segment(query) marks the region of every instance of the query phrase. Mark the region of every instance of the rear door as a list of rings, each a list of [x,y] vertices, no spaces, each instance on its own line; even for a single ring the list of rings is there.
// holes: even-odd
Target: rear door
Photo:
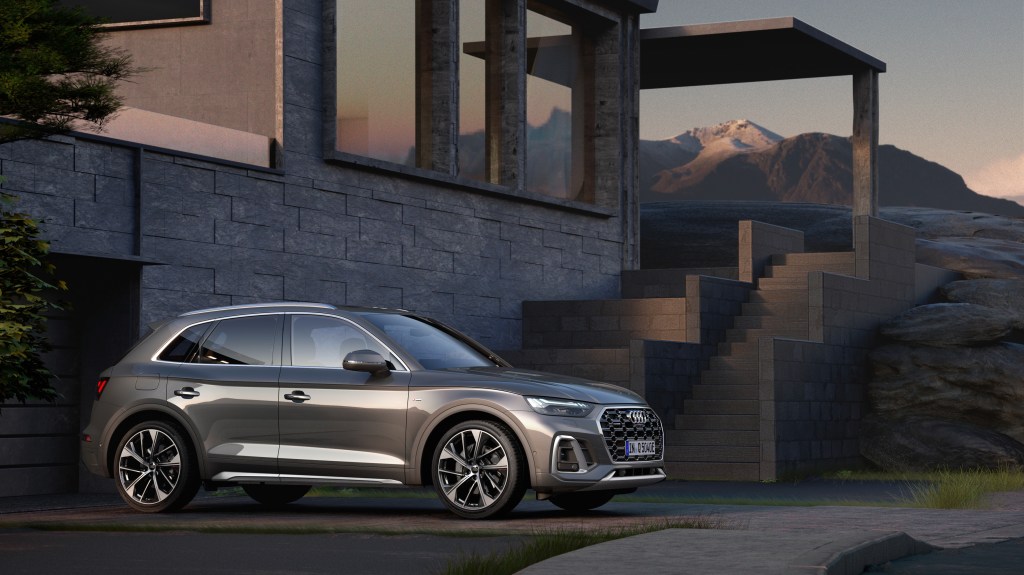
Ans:
[[[409,373],[384,345],[356,324],[335,316],[312,314],[289,314],[285,337],[286,344],[285,363],[281,370],[279,396],[280,434],[279,468],[282,475],[313,476],[327,478],[404,480],[405,434]],[[390,359],[394,368],[388,375],[379,376],[342,369],[342,360],[350,351],[373,350]]]
[[[187,341],[175,342],[168,346],[167,351],[176,350],[185,356],[168,356],[183,362],[165,366],[168,401],[182,410],[192,423],[202,439],[210,478],[227,480],[233,475],[267,474],[271,476],[277,474],[278,430],[277,394],[282,344],[283,314],[259,314],[213,321],[186,330],[179,337],[196,339],[196,335],[202,327],[202,334],[189,351],[180,351],[190,346]]]

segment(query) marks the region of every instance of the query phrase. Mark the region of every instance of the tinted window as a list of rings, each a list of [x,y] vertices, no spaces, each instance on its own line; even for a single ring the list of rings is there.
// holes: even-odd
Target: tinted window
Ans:
[[[160,360],[172,362],[187,362],[191,356],[203,335],[209,326],[209,324],[200,324],[200,325],[189,327],[173,340],[158,357]]]
[[[425,369],[441,369],[459,367],[494,366],[495,364],[467,343],[448,333],[414,317],[395,314],[369,313],[358,314],[375,324],[408,353],[414,357]]]
[[[292,321],[291,343],[292,347],[292,366],[341,367],[344,358],[349,352],[368,349],[376,351],[386,358],[390,354],[372,338],[357,327],[345,321],[330,317],[310,315],[294,315]]]
[[[256,365],[267,365],[273,363],[274,346],[280,331],[281,316],[277,315],[265,315],[231,319],[221,321],[204,343],[200,352],[199,363]]]

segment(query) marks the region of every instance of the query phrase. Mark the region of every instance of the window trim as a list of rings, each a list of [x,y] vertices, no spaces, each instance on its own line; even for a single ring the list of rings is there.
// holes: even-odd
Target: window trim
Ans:
[[[211,15],[210,2],[213,0],[198,0],[199,4],[199,14],[195,16],[138,21],[112,22],[98,25],[98,28],[110,31],[114,31],[147,28],[172,27],[196,25],[207,25],[211,23]]]
[[[196,365],[215,366],[224,364],[206,363],[201,364],[195,361],[181,362],[175,362],[159,359],[159,357],[173,341],[185,331],[193,327],[203,324],[215,324],[207,327],[202,337],[197,344],[197,351],[201,348],[219,323],[226,320],[260,316],[282,316],[282,312],[271,312],[267,313],[254,313],[207,319],[193,323],[184,326],[162,344],[150,359],[151,362],[174,365]],[[282,333],[275,340],[272,363],[259,365],[247,364],[230,364],[231,367],[280,367],[282,363],[283,348]]]
[[[375,335],[356,322],[346,317],[324,313],[284,312],[286,318],[284,336],[282,343],[282,350],[281,367],[312,369],[336,369],[345,370],[342,366],[335,367],[329,366],[305,366],[293,365],[291,338],[292,332],[293,316],[315,316],[331,318],[349,324],[355,329],[363,333],[375,341],[397,360],[398,364],[392,372],[411,372],[401,354],[396,353],[392,347],[388,345]],[[287,349],[287,365],[284,360],[284,353]]]

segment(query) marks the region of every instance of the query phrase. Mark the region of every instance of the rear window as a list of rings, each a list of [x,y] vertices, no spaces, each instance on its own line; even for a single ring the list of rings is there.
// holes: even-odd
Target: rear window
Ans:
[[[281,315],[263,315],[229,319],[220,321],[208,338],[204,341],[199,352],[199,363],[243,365],[268,365],[273,363],[275,344],[281,332]]]
[[[159,360],[173,362],[187,362],[192,357],[199,342],[209,326],[209,324],[200,324],[186,329],[170,343],[158,357]]]

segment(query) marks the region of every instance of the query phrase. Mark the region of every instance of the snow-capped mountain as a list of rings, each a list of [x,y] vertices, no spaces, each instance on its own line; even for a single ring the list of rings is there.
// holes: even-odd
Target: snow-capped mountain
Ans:
[[[737,120],[710,127],[690,130],[672,139],[659,141],[640,141],[640,163],[641,201],[714,200],[794,201],[827,204],[852,205],[852,148],[849,138],[811,132],[786,139],[748,120]],[[978,211],[1004,215],[1024,216],[1024,206],[1011,201],[978,194],[968,188],[959,175],[940,165],[890,145],[881,145],[878,157],[880,205],[916,206]]]

